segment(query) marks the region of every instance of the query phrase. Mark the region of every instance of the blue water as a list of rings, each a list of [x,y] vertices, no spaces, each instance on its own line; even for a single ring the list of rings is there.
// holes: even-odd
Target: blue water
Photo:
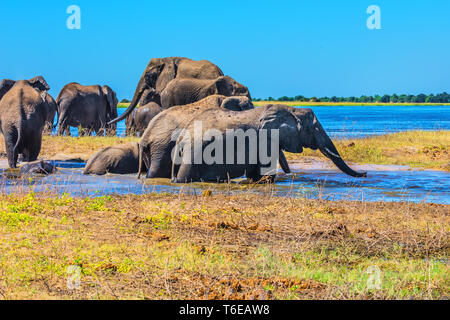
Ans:
[[[167,179],[137,179],[136,175],[106,175],[102,176],[82,175],[82,169],[85,163],[55,162],[59,169],[57,173],[47,176],[33,176],[31,180],[26,176],[15,176],[3,171],[0,177],[0,192],[7,193],[27,192],[31,189],[37,192],[46,192],[50,191],[59,194],[66,193],[76,196],[97,196],[111,194],[142,194],[152,192],[161,192],[199,194],[206,189],[218,193],[234,194],[246,192],[278,196],[293,197],[318,198],[332,200],[383,201],[434,202],[432,203],[450,204],[450,174],[446,172],[429,170],[423,171],[416,170],[408,171],[401,167],[396,171],[391,169],[398,168],[387,166],[377,170],[369,170],[366,178],[359,179],[350,177],[337,170],[329,169],[305,169],[294,167],[291,174],[278,177],[274,185],[258,186],[238,185],[238,179],[229,185],[209,183],[205,184],[173,184]],[[387,167],[391,170],[383,169]]]
[[[277,183],[269,187],[244,187],[234,184],[227,186],[212,184],[170,184],[169,180],[137,180],[135,175],[86,176],[81,173],[85,163],[72,163],[58,162],[59,172],[47,177],[36,176],[31,181],[26,177],[11,177],[4,171],[0,177],[0,192],[16,192],[31,187],[36,191],[53,190],[58,193],[66,193],[77,195],[126,194],[128,193],[139,194],[151,192],[198,193],[206,188],[218,192],[229,192],[234,193],[249,192],[262,193],[269,192],[274,195],[314,198],[322,198],[332,200],[391,201],[432,202],[446,204],[450,204],[450,173],[441,171],[421,170],[405,170],[405,168],[390,166],[369,168],[367,178],[358,179],[350,177],[337,170],[329,169],[308,169],[297,166],[290,175],[279,177]],[[325,129],[333,138],[344,137],[354,138],[410,130],[450,130],[450,106],[318,106],[312,108]],[[125,130],[124,121],[118,123],[118,135],[124,135]],[[72,135],[77,136],[77,128],[71,128]],[[126,109],[119,109],[119,114],[123,113]]]
[[[311,108],[325,129],[331,137],[350,137],[354,138],[410,130],[450,130],[450,106],[315,106]]]
[[[397,106],[315,106],[311,107],[321,123],[330,136],[335,138],[340,137],[347,137],[354,138],[410,130],[450,130],[450,106]],[[125,121],[121,121],[118,125],[118,135],[122,137],[125,133]],[[71,128],[71,135],[78,136],[78,128]],[[127,109],[119,108],[117,113],[120,115]]]

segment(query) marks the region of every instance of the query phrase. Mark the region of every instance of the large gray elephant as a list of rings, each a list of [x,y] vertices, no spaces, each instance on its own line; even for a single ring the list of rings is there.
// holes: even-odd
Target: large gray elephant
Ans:
[[[107,173],[124,174],[128,174],[137,173],[140,167],[144,171],[146,170],[145,166],[139,166],[139,158],[138,154],[139,150],[138,143],[132,142],[108,147],[100,150],[90,157],[84,169],[84,174],[90,174],[103,175]]]
[[[285,172],[289,172],[289,166],[282,152],[301,153],[304,148],[318,149],[346,174],[356,177],[366,176],[366,172],[356,172],[349,167],[340,156],[333,143],[319,122],[311,109],[302,109],[281,105],[268,105],[256,109],[240,112],[230,111],[226,109],[214,110],[208,110],[200,115],[186,127],[184,134],[179,136],[174,154],[180,158],[172,163],[172,181],[181,183],[198,181],[225,182],[244,175],[249,179],[255,182],[266,180],[273,183],[276,173],[276,165],[278,161]],[[198,130],[198,123],[202,123],[201,134],[194,135],[194,130]]]
[[[181,78],[175,79],[168,83],[164,90],[160,93],[161,99],[161,108],[166,109],[176,105],[184,105],[201,100],[208,96],[216,94],[226,96],[245,96],[250,98],[248,88],[235,81],[235,80],[228,76],[221,76],[214,79],[203,79]]]
[[[89,134],[94,132],[98,135],[102,135],[105,133],[109,135],[116,135],[116,124],[106,124],[113,118],[117,117],[117,107],[118,101],[115,92],[108,86],[101,87],[98,85],[84,86],[77,83],[70,83],[63,87],[56,100],[58,107],[58,134],[61,135],[65,132],[70,135],[69,128],[71,126],[83,129],[80,135]]]
[[[236,97],[227,97],[219,95],[212,95],[204,99],[188,105],[182,106],[177,106],[164,110],[151,120],[146,129],[139,143],[139,156],[142,160],[138,162],[144,164],[148,168],[146,178],[154,178],[158,177],[165,178],[170,178],[171,174],[171,153],[175,145],[178,136],[181,132],[189,123],[197,118],[203,113],[209,110],[216,111],[225,108],[232,110],[245,110],[252,109],[253,105],[250,99],[244,96]]]
[[[138,83],[132,100],[127,110],[119,117],[113,120],[112,122],[117,122],[127,118],[140,102],[142,106],[150,101],[140,101],[147,91],[155,91],[156,94],[160,94],[173,79],[215,79],[225,74],[214,64],[206,60],[195,61],[184,57],[168,57],[166,58],[154,58],[149,62]]]
[[[2,95],[0,102],[0,128],[1,132],[4,136],[5,144],[9,167],[16,168],[19,154],[22,154],[22,160],[28,162],[36,160],[41,149],[42,135],[45,123],[48,117],[47,92],[50,88],[42,75],[28,80],[13,81],[11,80],[0,82],[0,91]]]
[[[57,106],[56,102],[52,96],[47,92],[45,96],[46,101],[47,115],[46,123],[44,127],[44,132],[47,133],[51,133],[52,130],[54,126],[54,121],[57,110]],[[13,87],[16,82],[15,80],[7,79],[3,79],[0,83],[0,99]]]

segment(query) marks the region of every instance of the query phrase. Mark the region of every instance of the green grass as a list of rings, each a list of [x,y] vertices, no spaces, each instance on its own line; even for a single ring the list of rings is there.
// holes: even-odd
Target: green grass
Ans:
[[[157,194],[82,198],[31,193],[23,195],[0,195],[0,296],[6,299],[130,299],[204,299],[256,299],[343,299],[439,299],[449,295],[448,235],[449,231],[448,206],[428,204],[387,203],[330,202],[320,200],[286,199],[248,195],[230,196],[209,195],[201,196],[166,195]],[[81,272],[81,286],[73,290],[67,288],[68,268],[75,266]],[[370,285],[370,268],[380,271],[379,288]]]

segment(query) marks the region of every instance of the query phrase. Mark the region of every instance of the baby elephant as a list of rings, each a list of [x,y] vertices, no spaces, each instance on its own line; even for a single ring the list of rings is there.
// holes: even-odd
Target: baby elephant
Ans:
[[[105,148],[99,151],[90,157],[84,169],[84,174],[90,174],[103,175],[107,173],[122,174],[127,174],[138,173],[139,165],[139,144],[133,141],[132,143],[122,144]],[[141,166],[145,168],[145,165]],[[146,171],[146,168],[142,169]]]
[[[48,175],[54,173],[56,170],[56,166],[51,163],[47,161],[41,160],[30,162],[20,167],[20,173],[23,174],[41,174]]]

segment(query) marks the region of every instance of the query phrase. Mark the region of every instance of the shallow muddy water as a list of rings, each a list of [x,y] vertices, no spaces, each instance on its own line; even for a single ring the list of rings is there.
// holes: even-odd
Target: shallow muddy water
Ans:
[[[59,169],[57,173],[49,176],[19,176],[16,172],[1,168],[0,185],[0,192],[8,193],[17,192],[26,192],[31,189],[37,192],[51,192],[59,194],[67,193],[76,196],[84,195],[97,196],[112,194],[140,194],[152,192],[160,192],[198,194],[205,190],[211,190],[215,193],[231,194],[246,193],[272,194],[276,196],[318,198],[333,200],[388,201],[434,202],[435,203],[450,204],[450,173],[438,171],[424,170],[410,170],[406,167],[398,166],[352,166],[358,170],[368,170],[368,177],[361,179],[350,177],[333,168],[329,168],[327,163],[297,164],[292,164],[293,174],[278,177],[277,183],[273,185],[266,185],[252,186],[240,183],[239,179],[229,184],[197,183],[191,184],[171,184],[168,179],[159,179],[137,180],[136,175],[120,175],[88,176],[81,174],[85,163],[67,162],[55,162]]]

